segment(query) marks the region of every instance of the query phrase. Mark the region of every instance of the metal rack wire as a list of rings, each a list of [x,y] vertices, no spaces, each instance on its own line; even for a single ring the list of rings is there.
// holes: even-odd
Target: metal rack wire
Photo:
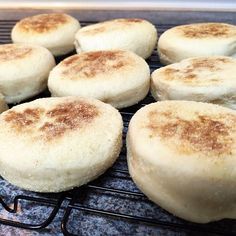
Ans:
[[[61,220],[61,231],[66,235],[90,235],[97,232],[107,232],[104,234],[109,234],[109,230],[113,230],[113,235],[132,235],[137,234],[142,235],[147,234],[154,235],[158,234],[159,230],[166,235],[201,235],[236,235],[236,223],[232,220],[226,220],[214,223],[202,225],[188,222],[178,219],[157,206],[148,200],[136,187],[129,175],[126,162],[126,149],[124,143],[121,154],[114,166],[110,169],[101,177],[97,180],[82,187],[70,191],[57,194],[39,194],[20,190],[10,185],[13,189],[11,193],[14,196],[4,195],[4,191],[0,189],[0,204],[2,207],[1,213],[6,212],[8,217],[0,215],[0,223],[3,224],[33,230],[45,228],[52,223],[59,212],[59,210],[63,210],[63,216]],[[43,216],[37,217],[37,222],[29,220],[27,221],[13,217],[19,212],[19,208],[28,207],[31,215],[34,204],[48,209]],[[138,104],[134,106],[121,110],[124,123],[123,141],[124,142],[129,122],[133,114],[141,107],[155,101],[149,94],[145,99]],[[0,21],[0,44],[10,43],[10,32],[13,26],[17,22],[14,20]],[[150,66],[151,71],[162,66],[155,51],[147,61]],[[159,34],[174,25],[158,25]],[[95,22],[82,22],[82,26],[93,23]],[[88,226],[89,222],[94,225],[92,228]],[[40,95],[43,96],[48,96],[47,92]],[[57,59],[59,62],[62,58]],[[84,221],[87,222],[85,227]],[[9,203],[13,203],[11,207]]]

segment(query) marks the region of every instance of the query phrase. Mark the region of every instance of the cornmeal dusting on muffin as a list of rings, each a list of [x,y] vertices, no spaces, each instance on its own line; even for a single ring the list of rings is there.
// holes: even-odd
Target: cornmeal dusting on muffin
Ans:
[[[219,37],[223,37],[225,38],[230,37],[234,35],[236,36],[236,31],[234,27],[233,29],[233,26],[225,24],[215,23],[198,23],[200,24],[196,24],[180,26],[179,25],[178,29],[185,37],[192,38],[202,38]]]
[[[229,114],[222,115],[217,115],[213,117],[207,115],[196,113],[194,118],[190,120],[181,118],[170,110],[165,112],[153,111],[149,112],[148,119],[148,123],[145,127],[151,132],[149,138],[158,137],[162,140],[169,145],[174,145],[174,147],[178,152],[188,154],[196,152],[202,152],[207,155],[216,155],[220,156],[224,154],[231,154],[233,142],[232,132],[236,132],[235,128],[236,116]]]
[[[5,45],[1,45],[0,48],[0,62],[8,61],[17,59],[21,59],[27,56],[31,53],[33,49],[29,47],[21,45],[7,44]]]
[[[52,30],[54,30],[58,28],[58,26],[65,24],[68,22],[68,17],[66,16],[67,15],[54,13],[55,14],[42,14],[30,17],[28,17],[22,20],[18,23],[18,26],[23,30],[27,32],[32,32],[41,33],[48,32]]]
[[[95,105],[80,101],[80,102],[73,101],[71,102],[67,102],[60,104],[48,111],[42,108],[28,108],[22,111],[18,112],[14,110],[11,110],[5,114],[4,120],[15,130],[21,133],[28,132],[32,133],[33,136],[36,131],[38,136],[51,140],[63,136],[63,133],[83,128],[94,120],[99,114],[99,110]]]
[[[111,71],[118,70],[122,68],[131,63],[122,51],[98,51],[96,52],[91,52],[78,55],[71,56],[71,57],[63,61],[60,65],[63,66],[62,73],[64,75],[68,78],[75,80],[82,78],[88,78],[86,79],[92,78],[99,74],[109,73]]]

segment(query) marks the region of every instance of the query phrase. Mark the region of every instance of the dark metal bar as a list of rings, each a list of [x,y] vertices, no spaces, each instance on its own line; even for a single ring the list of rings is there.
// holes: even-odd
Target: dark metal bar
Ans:
[[[38,224],[35,224],[23,223],[11,220],[0,218],[0,223],[3,224],[11,226],[16,227],[27,229],[41,229],[46,227],[52,222],[60,208],[62,203],[64,199],[64,197],[62,194],[58,199],[56,203],[55,202],[56,201],[51,201],[48,199],[44,200],[46,199],[35,198],[28,196],[18,196],[14,199],[16,199],[16,201],[14,201],[14,209],[9,212],[14,213],[12,212],[16,213],[17,211],[17,204],[20,199],[23,200],[36,201],[34,202],[41,203],[47,203],[48,206],[53,206],[52,202],[54,202],[54,206],[54,207],[49,216],[47,216],[46,220]],[[10,208],[6,209],[9,210]]]

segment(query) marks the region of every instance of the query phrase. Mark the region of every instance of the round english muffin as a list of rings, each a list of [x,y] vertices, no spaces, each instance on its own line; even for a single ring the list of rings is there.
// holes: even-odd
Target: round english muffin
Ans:
[[[198,23],[196,24],[182,25],[170,29],[166,31],[160,36],[158,44],[158,53],[162,64],[169,64],[181,61],[181,60],[192,57],[205,56],[229,56],[236,57],[236,26],[228,24],[222,23]]]
[[[108,21],[87,26],[82,28],[76,33],[75,40],[75,45],[77,53],[91,51],[105,50],[116,49],[127,50],[132,51],[145,59],[149,57],[152,53],[154,49],[157,42],[157,31],[154,25],[147,21],[142,19],[116,19]]]
[[[187,59],[177,63],[155,70],[151,76],[151,90],[153,97],[157,100],[189,100],[207,102],[225,106],[236,110],[236,60],[235,58],[220,56],[212,56],[210,57],[199,57]]]
[[[112,165],[118,156],[122,145],[122,118],[118,111],[110,105],[94,99],[88,99],[77,97],[66,97],[62,98],[45,98],[36,100],[32,102],[19,105],[5,112],[0,115],[0,126],[1,130],[0,139],[0,172],[3,178],[15,185],[25,189],[40,192],[57,192],[67,190],[84,184],[96,178]]]
[[[55,66],[55,61],[53,55],[47,49],[40,46],[33,45],[19,44],[6,44],[4,45],[0,45],[0,92],[4,95],[6,103],[16,103],[33,96],[38,94],[44,90],[47,86],[47,81],[50,70]]]
[[[90,97],[95,98],[110,104],[117,108],[121,108],[133,105],[143,99],[148,93],[150,85],[150,70],[148,65],[145,60],[132,52],[119,50],[110,50],[106,51],[100,51],[80,53],[80,54],[71,56],[60,63],[50,72],[48,83],[48,87],[53,97],[54,96],[67,96],[71,95],[76,96]]]
[[[27,43],[39,45],[45,47],[51,51],[53,55],[57,56],[66,54],[74,50],[74,40],[75,34],[78,30],[80,28],[80,24],[78,20],[66,14],[56,13],[49,14],[42,14],[28,17],[21,20],[16,24],[12,30],[11,38],[14,43]]]
[[[163,101],[148,105],[138,111],[131,120],[128,131],[127,139],[128,161],[129,171],[134,181],[140,189],[143,192],[153,201],[171,213],[186,220],[201,223],[205,223],[218,220],[225,218],[236,218],[236,208],[235,204],[236,192],[236,171],[235,167],[236,159],[236,111],[216,105],[190,101]]]

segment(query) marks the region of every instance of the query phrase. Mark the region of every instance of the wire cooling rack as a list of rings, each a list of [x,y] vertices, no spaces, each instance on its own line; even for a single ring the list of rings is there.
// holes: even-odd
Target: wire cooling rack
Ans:
[[[0,223],[20,228],[31,230],[38,230],[45,229],[44,234],[55,221],[59,222],[55,231],[48,231],[48,233],[55,235],[61,233],[68,235],[236,235],[236,222],[233,220],[225,220],[204,225],[187,222],[176,217],[168,213],[147,199],[137,188],[131,179],[128,172],[126,160],[126,154],[125,139],[129,122],[134,113],[143,106],[155,101],[149,94],[145,99],[138,104],[134,106],[121,110],[124,123],[123,142],[124,144],[120,155],[115,165],[111,168],[102,176],[96,180],[82,187],[69,191],[56,194],[41,194],[23,190],[11,185],[4,180],[0,178]],[[11,43],[10,33],[13,26],[16,22],[15,20],[0,21],[0,44]],[[157,68],[161,67],[156,51],[154,51],[152,55],[147,61],[152,71]],[[170,24],[157,25],[159,35],[167,29],[175,26]],[[49,96],[47,91],[40,95],[40,97]],[[81,22],[82,26],[96,22]],[[64,58],[57,58],[57,63]]]

